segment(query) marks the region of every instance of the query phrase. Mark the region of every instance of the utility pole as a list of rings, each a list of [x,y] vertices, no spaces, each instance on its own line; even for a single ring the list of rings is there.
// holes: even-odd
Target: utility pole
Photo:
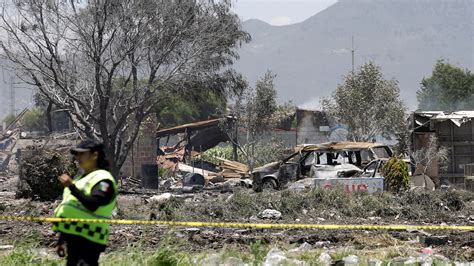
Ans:
[[[351,49],[352,57],[352,72],[353,74],[355,69],[354,64],[355,66],[354,59],[354,52],[355,54],[354,45],[354,37],[352,34],[352,51]]]

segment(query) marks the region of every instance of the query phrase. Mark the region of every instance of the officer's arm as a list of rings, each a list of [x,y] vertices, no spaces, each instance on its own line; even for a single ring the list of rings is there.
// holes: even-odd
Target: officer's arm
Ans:
[[[112,182],[108,180],[104,180],[96,184],[92,189],[91,195],[87,196],[74,185],[72,185],[69,187],[71,194],[77,198],[89,211],[93,212],[97,210],[100,206],[107,205],[113,198],[115,193]]]

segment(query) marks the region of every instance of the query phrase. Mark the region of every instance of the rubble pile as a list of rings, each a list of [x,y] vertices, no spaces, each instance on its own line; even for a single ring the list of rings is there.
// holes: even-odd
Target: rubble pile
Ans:
[[[244,178],[249,176],[249,170],[247,165],[238,162],[227,160],[223,158],[217,158],[220,162],[219,167],[221,170],[221,172],[217,174],[225,178]]]
[[[77,172],[75,165],[68,160],[68,156],[63,152],[48,150],[33,150],[30,155],[24,157],[20,166],[20,173],[18,186],[16,196],[22,198],[35,198],[44,201],[57,199],[61,194],[63,190],[57,179],[61,174],[65,173],[72,174]]]
[[[12,130],[14,131],[0,132],[0,172],[4,172],[7,171],[9,167],[8,167],[10,163],[14,157],[12,151],[20,135],[20,131],[18,130]]]

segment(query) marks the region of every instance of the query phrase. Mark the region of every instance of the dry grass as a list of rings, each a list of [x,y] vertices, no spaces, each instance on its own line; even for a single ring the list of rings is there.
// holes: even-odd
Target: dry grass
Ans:
[[[364,248],[379,248],[394,247],[398,246],[403,245],[403,242],[395,238],[388,234],[379,234],[372,232],[370,232],[366,234],[355,234],[351,237],[353,237],[353,244],[359,247]]]
[[[474,212],[473,205],[468,203],[474,200],[474,193],[458,191],[441,191],[431,192],[419,191],[415,192],[411,191],[396,195],[387,193],[381,195],[357,194],[350,194],[337,190],[315,190],[304,192],[283,191],[270,193],[257,193],[243,189],[235,191],[232,195],[227,194],[216,197],[201,198],[197,196],[193,201],[185,201],[181,199],[173,199],[159,209],[154,208],[158,219],[175,220],[231,221],[246,221],[264,209],[275,209],[281,212],[283,221],[293,221],[297,218],[307,222],[311,218],[321,217],[330,220],[338,219],[347,222],[377,216],[391,221],[395,218],[402,220],[417,222],[423,221],[430,222],[460,222],[456,217],[460,215],[468,216]]]

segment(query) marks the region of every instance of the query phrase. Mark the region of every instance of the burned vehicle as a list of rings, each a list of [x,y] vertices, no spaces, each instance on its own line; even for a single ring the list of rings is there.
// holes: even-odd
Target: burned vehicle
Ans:
[[[356,176],[362,173],[364,168],[372,161],[378,159],[388,158],[392,156],[393,152],[387,145],[379,143],[353,142],[332,142],[320,144],[309,144],[301,145],[296,147],[294,153],[281,161],[271,163],[256,169],[252,172],[253,186],[256,191],[272,189],[281,189],[287,186],[287,184],[307,177],[318,178],[328,178],[349,177]]]

